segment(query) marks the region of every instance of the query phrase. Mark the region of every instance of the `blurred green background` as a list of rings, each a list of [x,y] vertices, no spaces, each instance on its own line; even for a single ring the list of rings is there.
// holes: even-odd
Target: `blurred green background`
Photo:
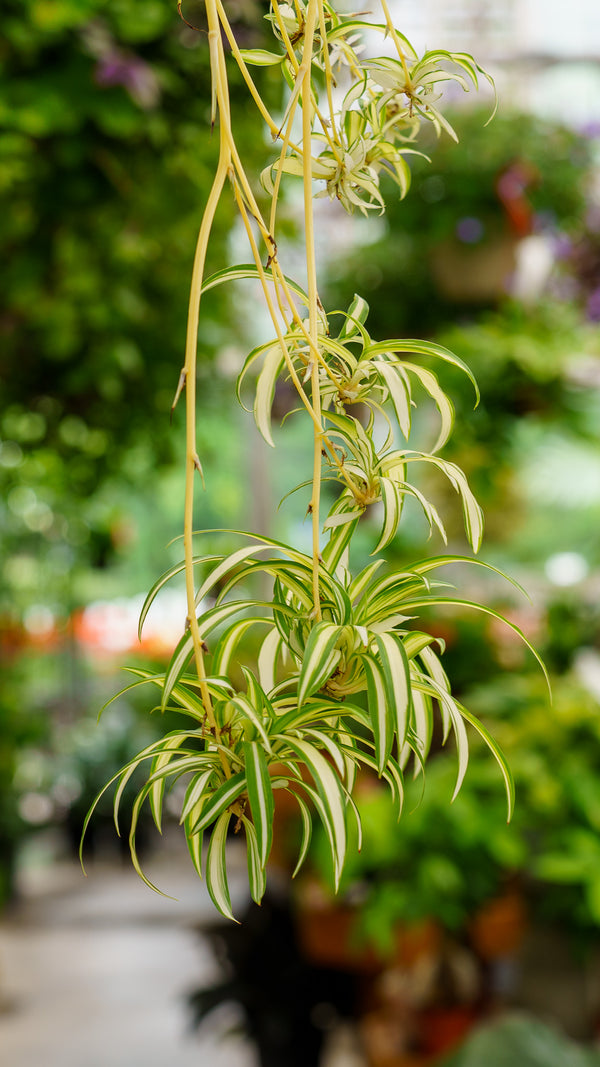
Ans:
[[[177,558],[182,506],[182,413],[169,414],[182,360],[189,276],[197,231],[218,147],[210,136],[207,56],[203,34],[188,27],[161,0],[6,0],[0,54],[0,253],[4,271],[0,299],[0,533],[3,563],[0,584],[0,904],[10,901],[20,861],[48,829],[75,843],[84,813],[99,785],[158,728],[137,697],[121,698],[96,727],[97,710],[118,686],[117,667],[138,657],[148,664],[164,655],[183,615],[176,591],[141,651],[135,646],[135,616],[147,587]],[[401,204],[390,188],[387,218],[354,237],[345,223],[322,271],[327,306],[347,306],[355,288],[370,302],[372,336],[431,336],[469,363],[482,389],[477,410],[460,376],[445,375],[457,409],[456,433],[443,454],[465,468],[487,514],[483,557],[524,583],[532,601],[517,600],[506,583],[456,576],[462,588],[499,607],[521,626],[549,664],[555,696],[552,708],[533,660],[493,623],[450,613],[434,622],[447,645],[445,663],[463,702],[484,719],[502,743],[516,774],[518,807],[511,828],[505,826],[501,785],[488,757],[476,751],[461,795],[451,809],[453,753],[436,754],[420,807],[410,794],[405,821],[391,826],[378,791],[364,793],[365,846],[345,875],[348,899],[360,889],[363,934],[383,945],[397,923],[433,917],[455,936],[463,936],[478,909],[510,888],[521,893],[530,921],[559,925],[576,955],[597,942],[600,925],[600,717],[600,202],[598,195],[599,131],[512,110],[510,98],[490,126],[479,107],[455,111],[460,144],[423,142],[432,164],[415,157],[412,190]],[[303,540],[302,505],[290,501],[270,519],[308,446],[292,419],[274,456],[255,440],[252,422],[234,403],[231,377],[262,329],[249,298],[219,289],[204,306],[201,334],[199,444],[208,487],[198,507],[203,527],[251,526]],[[263,136],[234,76],[232,88],[239,142],[250,169],[264,159]],[[217,214],[208,270],[219,269],[240,245],[231,203]],[[262,7],[253,0],[238,0],[229,13],[245,46],[260,43]],[[392,563],[423,555],[424,527],[409,508],[404,530],[391,548]],[[441,482],[431,490],[450,515],[451,549],[463,552],[459,514]],[[270,70],[260,83],[274,109],[280,104]],[[109,835],[101,818],[92,846],[105,848]],[[292,203],[283,227],[293,241]]]

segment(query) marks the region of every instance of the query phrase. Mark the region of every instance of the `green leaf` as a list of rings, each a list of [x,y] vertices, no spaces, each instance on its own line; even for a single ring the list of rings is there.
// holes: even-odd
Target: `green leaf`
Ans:
[[[216,908],[224,917],[236,922],[235,918],[232,913],[226,866],[226,847],[227,833],[231,817],[230,812],[226,811],[221,814],[211,835],[206,857],[205,874],[207,888]]]
[[[281,64],[285,60],[285,55],[279,55],[263,49],[240,49],[240,53],[246,64],[260,66],[272,66]]]
[[[273,791],[264,750],[258,742],[251,741],[244,743],[244,761],[249,801],[257,838],[261,865],[265,867],[272,845],[274,809]]]

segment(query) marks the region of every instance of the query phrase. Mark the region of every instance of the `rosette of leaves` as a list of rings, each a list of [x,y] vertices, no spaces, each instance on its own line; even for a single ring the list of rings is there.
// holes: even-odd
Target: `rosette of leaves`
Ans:
[[[471,57],[438,51],[419,58],[392,23],[384,0],[385,23],[377,27],[394,41],[398,61],[370,60],[361,66],[354,38],[366,24],[340,14],[322,0],[289,6],[273,0],[269,16],[280,52],[241,52],[219,0],[209,0],[206,6],[213,82],[212,116],[219,119],[220,153],[200,232],[192,280],[186,359],[174,400],[186,392],[186,482],[183,561],[160,577],[150,592],[141,614],[140,628],[156,594],[173,576],[185,574],[188,613],[184,632],[164,673],[136,672],[134,684],[154,687],[160,709],[177,708],[190,720],[189,728],[172,731],[139,753],[113,778],[117,826],[121,797],[136,769],[147,765],[148,774],[134,801],[129,841],[134,865],[144,879],[135,850],[136,825],[146,802],[160,830],[166,788],[184,780],[181,821],[194,864],[220,913],[232,917],[227,875],[227,838],[230,830],[245,835],[250,891],[256,902],[264,895],[277,793],[286,790],[297,802],[303,828],[296,872],[307,854],[315,817],[321,822],[330,849],[335,882],[339,882],[347,847],[348,820],[360,821],[353,797],[354,782],[364,768],[385,780],[400,815],[405,772],[423,773],[437,713],[444,738],[455,737],[458,791],[468,762],[467,723],[485,739],[502,772],[511,813],[514,789],[505,759],[483,724],[456,700],[441,661],[442,648],[419,615],[444,604],[470,605],[437,577],[440,568],[465,558],[446,554],[389,573],[378,554],[396,536],[406,495],[417,498],[431,526],[445,536],[442,519],[411,478],[415,463],[432,464],[446,476],[461,499],[467,537],[475,553],[481,542],[483,516],[461,469],[438,455],[453,427],[453,406],[433,371],[417,362],[422,355],[453,364],[474,380],[461,359],[440,346],[412,339],[373,340],[366,328],[368,305],[356,295],[335,333],[318,293],[312,200],[323,177],[348,210],[379,202],[379,169],[392,165],[404,193],[402,150],[422,118],[444,128],[432,103],[432,87],[445,79],[476,84],[480,69]],[[260,281],[275,336],[251,351],[241,371],[237,394],[244,399],[247,379],[258,369],[252,405],[257,428],[271,445],[271,405],[278,380],[292,384],[313,440],[313,468],[309,479],[312,552],[250,532],[239,532],[233,552],[207,556],[194,525],[194,487],[202,466],[196,450],[195,368],[200,299],[208,289],[244,277]],[[278,160],[267,168],[264,184],[272,199],[268,218],[262,213],[236,146],[228,91],[223,36],[270,131],[282,143]],[[284,275],[277,251],[277,205],[281,181],[287,173],[302,174],[307,288]],[[204,265],[215,210],[229,179],[253,257],[253,264],[229,267],[205,280]],[[291,89],[282,124],[273,121],[248,71],[251,63],[278,65]],[[419,389],[437,406],[441,429],[431,452],[410,447],[413,405]],[[375,505],[381,509],[382,523],[371,561],[356,573],[350,550],[359,519]],[[333,66],[342,63],[352,84],[339,111],[335,109]],[[324,515],[322,485],[329,479],[340,491]],[[270,598],[259,599],[252,593],[257,575],[273,584]],[[245,638],[258,631],[258,656],[246,663]],[[327,177],[318,169],[335,161],[337,177]],[[311,154],[318,140],[325,145],[321,158]],[[351,411],[358,402],[368,414],[364,419]],[[491,609],[473,602],[470,607],[495,615]]]

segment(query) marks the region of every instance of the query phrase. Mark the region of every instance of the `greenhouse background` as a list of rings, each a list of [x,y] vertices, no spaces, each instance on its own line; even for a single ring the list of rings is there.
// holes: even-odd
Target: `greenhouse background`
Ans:
[[[498,83],[500,110],[488,126],[493,95],[451,93],[448,107],[460,140],[423,143],[430,165],[415,157],[411,192],[385,216],[340,224],[327,201],[317,200],[322,278],[332,307],[357,286],[369,302],[374,334],[433,338],[461,355],[480,381],[480,406],[451,367],[444,378],[463,428],[444,454],[464,467],[487,516],[483,558],[525,586],[528,600],[497,575],[469,578],[468,590],[503,611],[538,649],[552,678],[553,703],[533,657],[496,621],[450,611],[434,624],[463,703],[493,726],[515,773],[518,806],[509,827],[498,772],[481,749],[453,806],[454,754],[440,749],[422,783],[408,785],[404,816],[397,825],[377,788],[365,789],[360,806],[365,832],[364,849],[347,863],[339,901],[334,904],[323,843],[315,836],[309,870],[288,893],[287,813],[281,812],[282,846],[273,857],[274,895],[236,931],[219,926],[172,824],[160,842],[149,820],[142,828],[148,872],[173,899],[153,896],[128,865],[126,840],[115,838],[109,801],[89,828],[84,879],[76,856],[85,812],[103,783],[157,731],[155,719],[136,690],[97,713],[122,685],[122,664],[161,665],[176,642],[186,604],[181,586],[159,596],[139,643],[136,621],[148,587],[180,555],[183,418],[170,410],[182,361],[190,266],[216,153],[209,136],[208,61],[203,37],[190,27],[201,17],[201,4],[183,3],[184,23],[168,0],[8,0],[0,53],[0,241],[3,269],[0,315],[0,660],[0,1057],[12,1067],[88,1067],[212,1063],[219,1067],[421,1067],[426,1064],[600,1064],[600,58],[600,17],[593,1],[396,2],[395,20],[417,49],[437,46],[472,52]],[[249,417],[232,399],[234,378],[250,346],[265,338],[251,287],[239,287],[233,302],[220,290],[207,299],[201,335],[199,446],[208,490],[200,505],[205,529],[247,527],[303,545],[310,536],[294,497],[276,508],[298,459],[312,448],[292,420],[275,453],[260,441]],[[218,214],[209,268],[216,271],[244,246],[241,232],[224,210]],[[235,30],[246,47],[261,47],[263,5],[235,0]],[[410,507],[389,556],[399,563],[423,540],[424,520]],[[247,111],[238,126],[247,156],[259,166],[264,148],[258,120]],[[448,496],[450,548],[464,554],[460,517],[447,488],[428,475],[436,499]],[[287,252],[293,261],[298,206],[292,189],[284,207]],[[240,916],[248,907],[243,856],[231,890]],[[261,87],[277,110],[276,84],[265,69]],[[292,406],[284,389],[276,399],[280,421]],[[244,108],[241,84],[235,83],[233,107]]]

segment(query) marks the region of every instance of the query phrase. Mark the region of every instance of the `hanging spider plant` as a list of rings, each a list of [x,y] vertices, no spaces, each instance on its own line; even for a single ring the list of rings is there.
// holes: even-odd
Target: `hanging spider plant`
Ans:
[[[442,664],[443,643],[419,624],[419,612],[450,603],[496,615],[490,608],[457,597],[437,575],[448,564],[462,562],[487,566],[470,557],[440,555],[391,572],[379,555],[356,574],[352,565],[352,541],[360,518],[377,504],[382,517],[372,554],[378,554],[396,537],[406,496],[417,499],[430,526],[446,540],[442,516],[411,479],[415,463],[435,466],[449,481],[461,500],[467,541],[477,553],[483,530],[482,513],[460,468],[439,455],[453,428],[453,407],[434,371],[418,362],[423,356],[454,365],[476,383],[460,357],[434,343],[410,339],[373,340],[367,329],[368,304],[356,294],[345,312],[326,312],[319,298],[312,198],[326,194],[348,213],[384,210],[380,175],[391,174],[404,197],[411,182],[406,156],[423,121],[456,136],[438,108],[441,86],[450,80],[468,91],[485,74],[470,55],[434,50],[420,57],[393,25],[385,0],[381,0],[383,21],[377,25],[340,12],[324,0],[272,5],[266,18],[274,34],[273,51],[239,49],[221,0],[206,0],[212,76],[212,119],[219,127],[219,159],[200,230],[191,286],[186,355],[174,402],[186,395],[186,486],[182,561],[156,581],[141,612],[140,631],[156,593],[177,574],[185,573],[188,613],[182,636],[163,674],[134,670],[134,685],[150,686],[162,711],[173,707],[189,719],[189,729],[173,731],[146,748],[114,777],[116,827],[123,790],[141,765],[148,771],[134,802],[130,831],[132,863],[146,882],[136,854],[136,828],[142,806],[148,803],[159,831],[165,791],[182,777],[187,782],[180,817],[193,862],[220,913],[232,919],[227,873],[226,841],[230,829],[246,838],[250,892],[257,902],[264,895],[277,791],[286,790],[295,799],[303,828],[296,872],[306,857],[315,816],[324,826],[338,883],[346,854],[348,820],[360,821],[352,793],[362,768],[384,779],[400,815],[406,769],[422,774],[430,748],[435,714],[440,716],[444,742],[453,734],[457,755],[456,794],[468,765],[467,724],[484,738],[500,767],[511,814],[514,788],[505,759],[484,726],[455,699]],[[277,381],[292,383],[313,441],[313,465],[304,484],[310,486],[312,553],[251,532],[236,532],[238,546],[223,556],[208,555],[194,523],[194,489],[203,469],[196,448],[196,357],[201,296],[211,288],[249,277],[260,281],[274,336],[250,352],[240,372],[237,397],[244,399],[247,381],[255,375],[253,413],[260,434],[272,446],[271,409]],[[261,176],[271,207],[264,213],[237,149],[229,101],[224,39],[277,147]],[[285,276],[277,251],[277,210],[281,184],[289,176],[303,184],[306,285]],[[230,266],[205,279],[204,264],[215,211],[228,182],[247,235],[252,263]],[[429,453],[409,447],[416,385],[437,408],[441,427]],[[253,65],[279,66],[288,95],[283,121],[274,120],[249,73]],[[366,28],[391,39],[396,56],[362,59],[361,37]],[[254,667],[240,665],[241,650],[250,630],[257,630],[259,650]],[[255,600],[248,591],[256,574],[266,576],[273,590],[270,600]],[[322,488],[325,479],[339,488],[332,505],[324,511]],[[336,107],[338,81],[346,91]]]

